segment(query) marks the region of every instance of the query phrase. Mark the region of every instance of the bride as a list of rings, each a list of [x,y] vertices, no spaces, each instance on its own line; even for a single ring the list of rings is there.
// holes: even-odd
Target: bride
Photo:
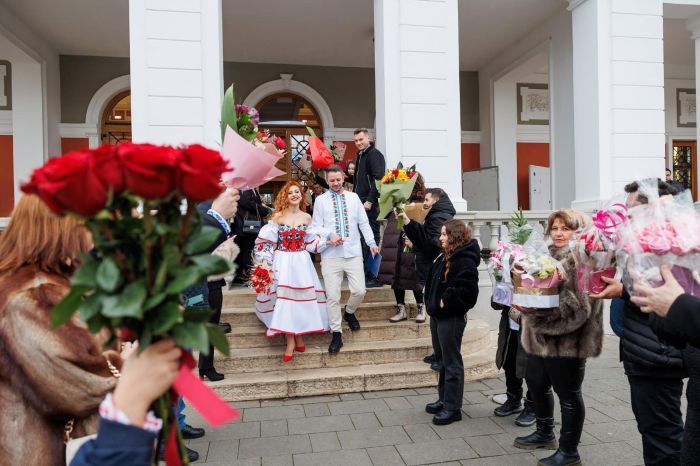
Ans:
[[[266,336],[271,337],[278,334],[284,334],[286,338],[286,350],[282,359],[286,362],[292,361],[294,351],[305,352],[305,347],[302,335],[313,333],[323,333],[329,331],[325,293],[321,285],[309,253],[320,253],[326,246],[326,239],[320,237],[321,233],[311,228],[311,216],[305,212],[306,200],[300,184],[295,181],[288,181],[279,192],[275,201],[275,212],[268,223],[262,228],[255,242],[254,254],[257,265],[267,265],[272,271],[272,283],[268,293],[259,293],[256,300],[256,315],[267,327]]]

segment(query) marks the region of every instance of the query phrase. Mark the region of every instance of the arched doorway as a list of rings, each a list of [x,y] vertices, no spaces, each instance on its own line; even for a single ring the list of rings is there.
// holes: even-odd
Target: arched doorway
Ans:
[[[318,137],[323,137],[323,127],[319,113],[315,107],[306,99],[296,94],[288,92],[281,92],[265,97],[255,106],[260,115],[259,127],[270,131],[274,136],[278,136],[285,140],[288,150],[287,156],[276,165],[286,173],[259,188],[266,201],[271,201],[285,182],[291,179],[297,179],[304,185],[309,185],[312,180],[299,168],[299,161],[307,153],[309,133],[306,127],[312,128]]]
[[[102,144],[116,144],[120,142],[131,140],[131,102],[130,89],[119,93],[112,98],[105,108],[101,120],[100,132]]]

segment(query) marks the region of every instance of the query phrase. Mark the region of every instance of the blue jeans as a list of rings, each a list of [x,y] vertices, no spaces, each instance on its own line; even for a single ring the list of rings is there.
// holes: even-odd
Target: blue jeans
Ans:
[[[179,428],[182,432],[186,425],[186,415],[184,414],[184,410],[186,406],[182,396],[179,396],[176,411],[177,419]]]
[[[624,300],[621,298],[614,298],[611,300],[610,311],[610,324],[614,333],[620,338],[623,336],[624,324]]]

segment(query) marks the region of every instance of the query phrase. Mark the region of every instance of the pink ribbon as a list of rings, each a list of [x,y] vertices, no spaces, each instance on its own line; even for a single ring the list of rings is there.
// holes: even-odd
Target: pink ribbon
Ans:
[[[602,210],[597,211],[592,217],[593,225],[607,236],[611,236],[627,219],[628,209],[624,204],[616,203],[611,206],[611,208],[619,207],[620,210],[611,211],[610,209]]]

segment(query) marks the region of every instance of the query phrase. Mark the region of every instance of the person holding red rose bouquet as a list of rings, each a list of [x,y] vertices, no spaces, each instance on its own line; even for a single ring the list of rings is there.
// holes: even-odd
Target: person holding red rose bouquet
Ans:
[[[220,232],[204,224],[197,213],[197,203],[217,197],[223,190],[220,180],[229,167],[220,154],[199,145],[179,147],[124,143],[119,145],[70,153],[53,159],[34,171],[29,182],[22,185],[23,192],[37,195],[56,214],[82,217],[94,240],[94,254],[78,257],[59,255],[59,259],[80,265],[70,280],[70,290],[63,296],[54,296],[50,319],[53,326],[70,325],[77,311],[90,332],[105,332],[114,343],[118,336],[130,334],[143,349],[164,338],[172,338],[179,347],[211,354],[210,343],[226,355],[230,349],[221,328],[209,322],[211,311],[206,308],[184,307],[182,292],[210,276],[228,272],[233,264],[218,256],[208,253]],[[188,352],[183,351],[179,374],[171,390],[161,395],[152,407],[163,423],[160,439],[168,463],[187,462],[186,451],[174,416],[172,400],[182,395],[214,426],[236,418],[237,413],[222,401],[190,372],[196,363]],[[144,216],[138,217],[132,214],[141,204]],[[187,212],[182,215],[181,206],[186,199]],[[67,327],[58,327],[59,334]]]
[[[284,334],[286,338],[286,348],[283,358],[284,363],[293,360],[294,351],[305,352],[305,346],[302,336],[311,333],[326,333],[329,329],[326,305],[326,296],[308,252],[318,253],[326,248],[326,238],[322,238],[311,226],[311,216],[305,211],[306,201],[300,184],[296,181],[288,181],[278,193],[275,203],[275,213],[267,224],[261,230],[255,243],[255,257],[256,263],[251,274],[254,278],[261,277],[271,270],[270,282],[266,290],[260,289],[256,302],[256,315],[267,327],[266,336],[271,337],[278,334]]]

